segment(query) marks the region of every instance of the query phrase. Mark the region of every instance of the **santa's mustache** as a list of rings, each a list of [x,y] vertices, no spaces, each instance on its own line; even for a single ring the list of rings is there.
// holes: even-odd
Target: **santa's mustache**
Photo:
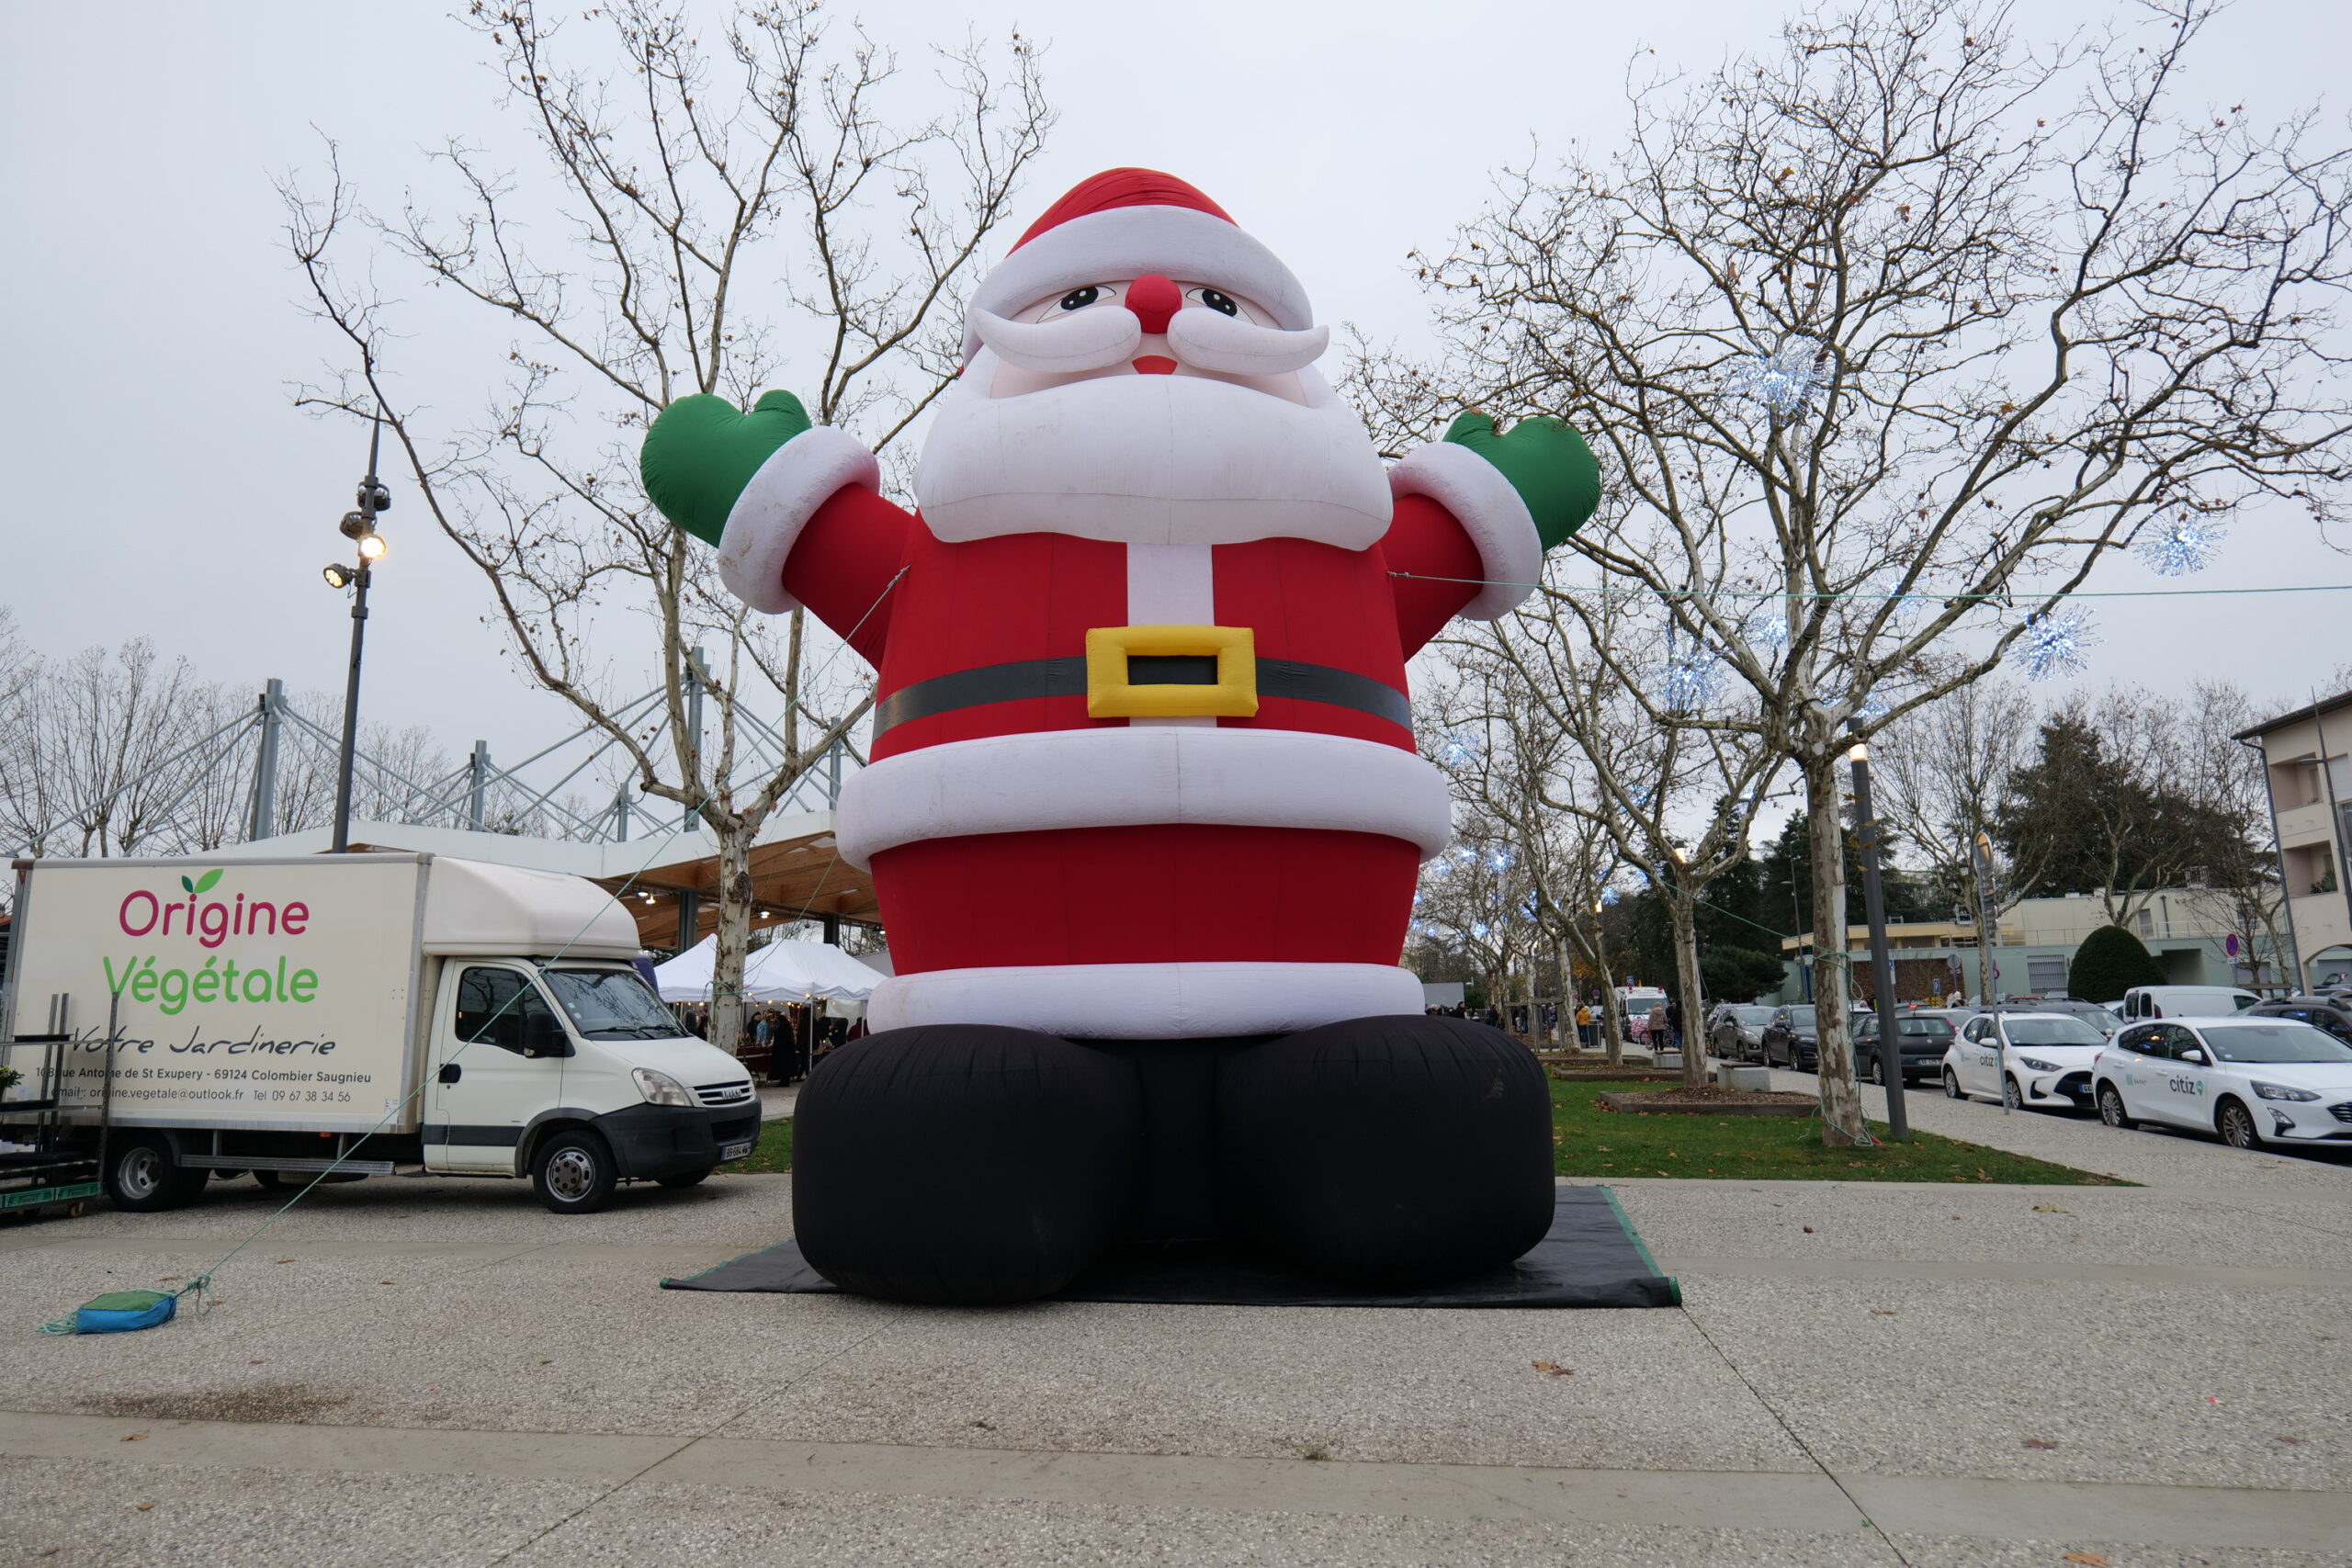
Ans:
[[[1004,362],[1022,369],[1042,373],[1072,373],[1106,368],[1135,358],[1145,336],[1137,316],[1122,308],[1079,310],[1042,322],[1020,322],[975,308],[970,316],[978,338]],[[1236,375],[1272,375],[1302,369],[1321,356],[1329,344],[1329,330],[1322,325],[1297,332],[1268,327],[1210,309],[1183,309],[1172,313],[1164,335],[1178,362],[1193,368]]]

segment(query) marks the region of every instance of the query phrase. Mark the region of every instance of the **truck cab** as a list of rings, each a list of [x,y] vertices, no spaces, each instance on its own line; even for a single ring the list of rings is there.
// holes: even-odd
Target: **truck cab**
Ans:
[[[531,1178],[550,1209],[584,1212],[602,1205],[618,1181],[637,1179],[678,1188],[699,1182],[724,1161],[747,1156],[757,1138],[761,1111],[749,1076],[734,1058],[702,1040],[684,1034],[628,964],[566,959],[541,962],[512,959],[447,959],[435,998],[431,1082],[420,1127],[421,1164],[441,1172]]]

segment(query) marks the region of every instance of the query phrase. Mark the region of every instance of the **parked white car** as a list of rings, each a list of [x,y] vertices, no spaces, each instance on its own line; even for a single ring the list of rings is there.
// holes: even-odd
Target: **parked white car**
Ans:
[[[1945,1053],[1941,1078],[1949,1098],[1998,1100],[2012,1108],[2068,1108],[2088,1111],[2095,1104],[2091,1077],[2098,1052],[2109,1039],[2103,1031],[2069,1013],[2023,1012],[1981,1013],[1969,1021]]]
[[[2352,1143],[2352,1049],[2312,1025],[2270,1016],[2169,1020],[2126,1028],[2100,1055],[2094,1072],[2101,1118],[2110,1126],[2128,1129],[2143,1121],[2215,1134],[2234,1146],[2250,1149],[2269,1143]]]
[[[2153,986],[2133,987],[2128,990],[2120,1014],[2127,1023],[2159,1018],[2204,1017],[2226,1017],[2257,1005],[2261,998],[2254,993],[2238,987],[2204,986]]]

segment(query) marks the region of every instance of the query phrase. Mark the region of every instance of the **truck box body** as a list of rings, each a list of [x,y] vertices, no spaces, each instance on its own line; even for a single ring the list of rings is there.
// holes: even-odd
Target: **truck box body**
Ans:
[[[628,959],[639,950],[634,922],[602,888],[561,874],[404,852],[248,860],[47,860],[19,863],[18,900],[0,1024],[6,1035],[72,1034],[63,1094],[68,1120],[96,1118],[103,1092],[110,1010],[116,1043],[110,1120],[115,1126],[405,1134],[419,1130],[434,987],[442,959],[472,955]]]

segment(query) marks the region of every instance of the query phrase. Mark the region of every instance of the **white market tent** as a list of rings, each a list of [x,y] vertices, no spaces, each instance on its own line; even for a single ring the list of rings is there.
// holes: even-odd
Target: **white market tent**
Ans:
[[[802,941],[776,941],[751,954],[746,965],[746,991],[756,1000],[794,1000],[814,998],[842,1002],[868,998],[883,976],[831,943]]]
[[[810,998],[847,1001],[865,999],[883,976],[833,945],[813,942],[776,941],[751,954],[745,966],[745,992],[751,999],[760,1001],[801,1001]],[[715,935],[654,968],[659,995],[666,1002],[708,1002],[715,963]]]

